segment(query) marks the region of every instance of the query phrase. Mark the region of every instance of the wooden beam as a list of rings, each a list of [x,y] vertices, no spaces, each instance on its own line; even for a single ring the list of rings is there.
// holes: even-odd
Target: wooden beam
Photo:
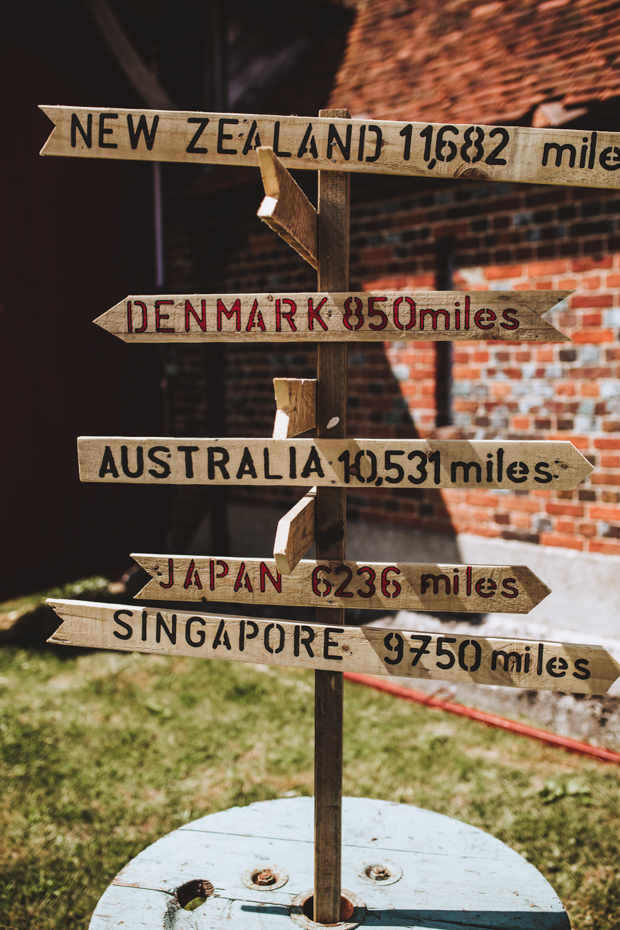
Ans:
[[[417,176],[429,178],[519,182],[583,187],[620,188],[617,150],[620,146],[620,133],[507,126],[423,123],[322,117],[316,118],[252,114],[42,105],[42,109],[55,126],[42,151],[43,155],[257,166],[257,150],[263,143],[271,146],[289,169],[301,169]],[[141,123],[146,131],[138,136]]]
[[[285,576],[291,575],[300,561],[315,541],[315,501],[317,489],[312,487],[309,492],[287,513],[280,520],[277,527],[274,545],[274,557],[278,571]]]
[[[518,490],[537,489],[557,490],[575,488],[594,468],[569,441],[426,440],[322,438],[343,432],[344,406],[329,400],[322,403],[319,380],[317,439],[228,439],[152,437],[79,437],[78,454],[81,480],[107,483],[236,485],[257,486],[316,486],[330,491],[329,499],[340,500],[338,488],[353,487],[504,489]],[[327,540],[342,530],[344,503],[324,534]],[[336,378],[347,377],[338,361],[326,370]],[[325,552],[324,558],[343,558],[341,552]],[[322,345],[326,352],[342,345]]]
[[[341,671],[316,670],[315,675],[315,794],[314,921],[330,925],[341,920],[341,896],[342,769],[343,759],[343,681]],[[319,252],[318,289],[322,291],[346,291],[349,286],[350,178],[347,173],[318,171]],[[328,436],[344,440],[347,429],[348,346],[346,342],[317,345],[317,436],[320,443]],[[317,487],[315,514],[317,559],[344,559],[346,536],[346,491],[335,487]],[[337,618],[320,606],[316,611],[317,624],[346,624],[344,609],[337,610]],[[321,110],[320,116],[331,119],[350,118],[348,110]]]
[[[276,539],[275,559],[133,554],[132,558],[153,577],[137,595],[137,599],[209,602],[231,602],[331,608],[332,623],[337,608],[444,612],[493,612],[526,614],[550,593],[550,589],[526,566],[367,562],[331,560],[302,560],[297,551],[305,552],[314,541],[314,488],[280,522]],[[286,521],[287,533],[279,530]]]
[[[488,684],[529,689],[581,693],[605,694],[620,673],[620,666],[602,646],[478,636],[474,633],[447,636],[437,633],[420,633],[372,627],[346,627],[342,624],[298,624],[280,620],[252,618],[83,601],[48,599],[48,603],[64,621],[48,641],[58,644],[179,656],[185,656],[326,670],[328,675],[336,665],[341,671],[432,680]]]
[[[130,295],[97,318],[94,323],[126,342],[192,343],[197,342],[280,342],[437,341],[482,340],[563,342],[571,340],[541,316],[571,295],[572,291],[439,291],[329,292],[322,290],[317,293],[299,293]]]
[[[264,146],[257,150],[262,177],[266,195],[256,215],[295,250],[316,270],[318,259],[317,232],[317,215],[316,210],[271,148]]]
[[[272,439],[284,439],[298,435],[316,427],[316,379],[311,379],[274,378],[273,382],[277,410],[274,425]]]

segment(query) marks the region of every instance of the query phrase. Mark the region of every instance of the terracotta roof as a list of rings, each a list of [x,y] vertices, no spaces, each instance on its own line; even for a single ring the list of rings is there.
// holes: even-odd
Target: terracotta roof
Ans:
[[[369,0],[360,7],[349,36],[348,48],[331,93],[330,106],[348,107],[353,116],[469,123],[530,122],[539,105],[555,100],[568,110],[620,96],[620,2],[609,0],[501,0],[481,3],[477,0]]]

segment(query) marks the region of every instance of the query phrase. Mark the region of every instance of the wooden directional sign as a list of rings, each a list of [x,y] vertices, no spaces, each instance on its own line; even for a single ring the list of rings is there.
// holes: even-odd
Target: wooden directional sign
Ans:
[[[55,126],[41,153],[46,155],[257,166],[256,148],[269,145],[289,169],[331,170],[400,175],[504,181],[612,188],[620,187],[620,133],[485,125],[437,124],[356,119],[212,113],[136,109],[56,106],[41,106]]]
[[[278,234],[310,264],[314,269],[318,269],[318,223],[316,210],[270,147],[260,147],[257,151],[266,195],[257,214],[259,218]]]
[[[317,383],[316,379],[273,378],[276,407],[276,413],[272,439],[285,439],[298,435],[316,427],[316,393]]]
[[[312,487],[303,498],[280,519],[277,526],[274,544],[274,557],[277,569],[285,575],[289,575],[293,572],[300,561],[316,540],[316,488]]]
[[[526,566],[441,565],[433,563],[369,563],[345,561],[302,560],[291,575],[280,574],[274,560],[133,554],[132,558],[153,577],[138,594],[137,598],[156,600],[232,601],[255,604],[430,611],[527,613],[550,593],[550,589]]]
[[[380,629],[290,623],[285,621],[171,611],[70,600],[48,600],[64,622],[48,641],[66,645],[217,659],[368,674],[499,685],[540,690],[604,694],[620,674],[620,666],[603,647],[550,642],[492,638],[470,635],[444,635]]]
[[[310,293],[216,294],[129,296],[96,319],[95,323],[126,342],[215,342],[370,341],[403,340],[425,341],[490,340],[560,342],[571,340],[540,316],[573,292],[548,291],[474,291]]]
[[[107,483],[247,485],[319,486],[323,487],[460,488],[527,490],[545,488],[550,490],[571,489],[581,482],[594,468],[569,441],[435,441],[384,439],[274,439],[79,437],[78,454],[81,480]]]

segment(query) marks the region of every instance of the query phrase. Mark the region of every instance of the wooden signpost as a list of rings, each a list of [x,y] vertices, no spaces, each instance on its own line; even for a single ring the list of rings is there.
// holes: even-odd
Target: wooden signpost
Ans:
[[[341,608],[396,609],[430,611],[527,613],[550,593],[550,589],[526,566],[441,565],[434,563],[368,563],[333,560],[305,560],[298,563],[293,573],[280,573],[278,560],[241,559],[225,557],[177,556],[133,554],[134,560],[153,577],[135,597],[153,600],[235,601],[256,604],[291,605]]]
[[[460,682],[467,682],[563,692],[604,694],[620,674],[620,666],[603,647],[468,635],[449,635],[345,626],[337,623],[297,624],[279,620],[185,612],[68,600],[48,600],[64,622],[48,641],[76,646],[122,650],[317,669],[331,673],[336,666],[339,671]]]
[[[41,154],[260,166],[266,195],[257,215],[318,271],[317,293],[215,294],[129,296],[98,318],[97,324],[127,342],[317,342],[317,380],[279,379],[275,382],[277,410],[272,439],[81,437],[78,446],[81,480],[108,483],[289,485],[312,488],[279,523],[272,560],[168,555],[135,555],[152,577],[137,597],[161,600],[315,606],[315,624],[62,600],[50,600],[63,622],[50,641],[74,645],[303,667],[315,669],[315,832],[313,921],[332,925],[341,919],[342,671],[603,695],[620,674],[618,663],[600,646],[346,627],[345,607],[423,610],[528,613],[550,591],[527,567],[348,562],[345,557],[346,488],[570,489],[585,478],[593,468],[570,442],[461,441],[352,439],[346,437],[347,345],[352,341],[481,339],[560,342],[568,339],[541,316],[571,292],[349,292],[349,171],[617,188],[620,184],[620,135],[613,133],[353,120],[346,110],[323,110],[318,118],[44,106],[55,127]],[[316,210],[289,174],[288,168],[318,169],[318,205]],[[316,559],[300,561],[314,541]],[[292,438],[316,428],[315,439]]]
[[[315,117],[186,112],[163,110],[73,107],[44,105],[40,107],[55,125],[40,154],[81,157],[256,166],[258,147],[269,145],[289,169],[302,169],[534,183],[620,188],[620,136],[616,133],[578,130],[361,120],[333,114]]]
[[[516,291],[350,292],[339,289],[327,292],[322,287],[318,293],[206,294],[129,296],[95,320],[98,325],[127,342],[189,343],[194,342],[306,342],[410,340],[419,341],[496,340],[561,342],[570,340],[542,317],[544,313],[569,296],[572,291]]]
[[[229,439],[150,437],[80,437],[77,442],[81,481],[113,483],[248,485],[316,486],[329,488],[366,487],[420,488],[553,489],[572,489],[589,475],[594,468],[569,441],[508,441],[335,439],[319,436],[315,439]],[[322,418],[319,410],[317,422],[326,435],[333,435],[345,417],[341,411],[338,424],[330,428],[334,409],[331,405]]]

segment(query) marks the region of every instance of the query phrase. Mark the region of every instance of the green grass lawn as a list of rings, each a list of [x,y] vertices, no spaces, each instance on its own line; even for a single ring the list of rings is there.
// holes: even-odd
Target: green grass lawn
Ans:
[[[211,812],[264,799],[312,793],[313,676],[307,671],[134,654],[27,649],[6,645],[0,649],[0,915],[1,930],[86,928],[95,904],[115,873],[142,848],[185,822]],[[615,930],[620,927],[620,769],[391,697],[358,685],[345,683],[345,793],[416,804],[463,820],[489,831],[526,856],[549,879],[568,908],[574,930]]]

